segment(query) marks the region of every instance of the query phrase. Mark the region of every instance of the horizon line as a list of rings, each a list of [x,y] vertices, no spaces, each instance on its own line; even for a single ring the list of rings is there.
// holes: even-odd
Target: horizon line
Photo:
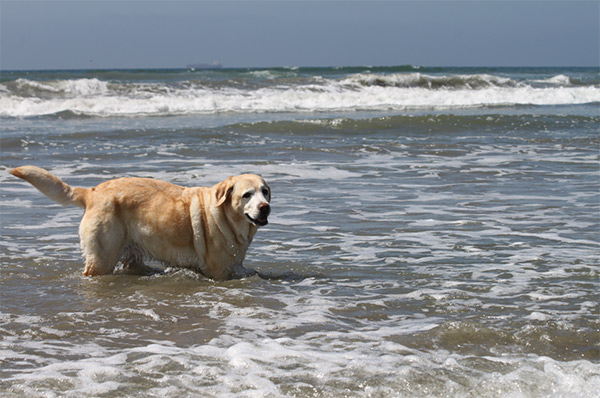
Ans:
[[[600,65],[509,65],[502,66],[496,65],[420,65],[408,64],[386,65],[360,65],[339,65],[321,66],[317,65],[297,66],[232,66],[230,67],[224,66],[212,68],[205,68],[197,69],[189,66],[175,67],[161,67],[157,66],[151,67],[117,67],[79,68],[75,67],[57,68],[4,68],[0,67],[0,73],[5,72],[42,72],[65,71],[104,71],[127,70],[169,70],[210,71],[235,70],[248,69],[319,69],[352,68],[411,68],[415,69],[426,68],[504,68],[568,68],[596,68],[600,69]]]

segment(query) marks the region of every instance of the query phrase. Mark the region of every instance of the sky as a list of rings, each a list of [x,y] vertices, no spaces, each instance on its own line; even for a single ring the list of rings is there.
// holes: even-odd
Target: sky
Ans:
[[[218,61],[226,67],[313,66],[378,66],[401,65],[442,66],[600,66],[600,1],[501,0],[457,1],[349,1],[337,0],[305,1],[199,1],[90,0],[62,1],[0,0],[0,70],[56,69],[183,68],[188,64]]]

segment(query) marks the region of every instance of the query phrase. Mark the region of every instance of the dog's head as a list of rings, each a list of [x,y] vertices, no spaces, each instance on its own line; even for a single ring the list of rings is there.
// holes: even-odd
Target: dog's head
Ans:
[[[268,224],[268,218],[270,211],[271,190],[262,177],[254,174],[242,174],[244,175],[230,177],[216,186],[215,193],[217,207],[228,206],[232,211],[237,219],[244,219],[251,224],[255,226],[264,226]]]

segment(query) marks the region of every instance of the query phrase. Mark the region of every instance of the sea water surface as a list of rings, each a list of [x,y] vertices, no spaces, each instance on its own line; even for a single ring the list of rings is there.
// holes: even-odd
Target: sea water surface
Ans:
[[[203,70],[3,71],[0,78],[1,159],[0,164],[0,396],[12,397],[600,397],[599,273],[600,251],[600,75],[597,68],[432,68],[403,66],[391,67],[231,69]],[[154,276],[136,276],[123,273],[93,278],[84,277],[77,230],[82,209],[57,205],[29,185],[7,173],[10,168],[27,164],[45,167],[73,186],[92,186],[114,177],[137,176],[158,178],[186,186],[207,186],[244,171],[262,174],[273,190],[271,223],[258,231],[244,264],[274,277],[215,282],[189,271],[168,268]]]

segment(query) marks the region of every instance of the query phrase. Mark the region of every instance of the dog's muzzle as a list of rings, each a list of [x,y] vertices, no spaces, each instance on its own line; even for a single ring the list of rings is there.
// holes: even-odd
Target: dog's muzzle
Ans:
[[[255,225],[260,226],[264,226],[268,224],[268,217],[270,213],[270,204],[264,202],[260,204],[258,208],[259,212],[258,216],[255,218],[252,217],[247,214],[245,214],[248,220]]]

